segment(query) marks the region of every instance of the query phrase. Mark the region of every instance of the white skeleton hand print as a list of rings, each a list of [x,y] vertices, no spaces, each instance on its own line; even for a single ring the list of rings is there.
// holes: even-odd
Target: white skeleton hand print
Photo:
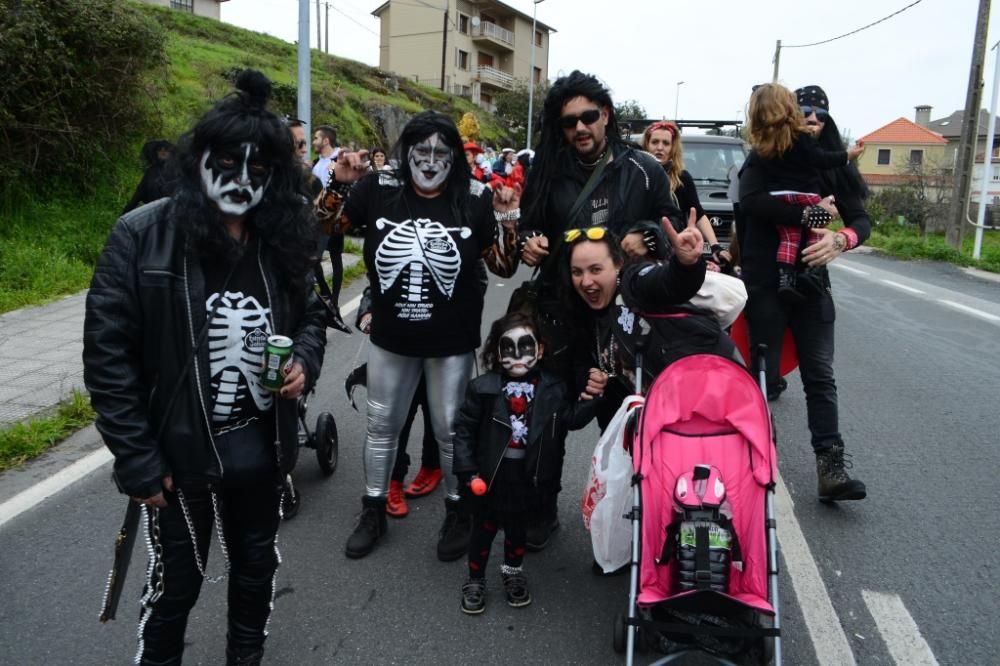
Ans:
[[[217,300],[221,301],[210,326],[208,341],[211,383],[215,394],[212,417],[214,423],[225,423],[238,418],[239,404],[249,394],[257,408],[263,412],[271,406],[272,394],[261,388],[259,382],[266,342],[270,329],[268,317],[270,311],[253,296],[246,296],[241,292],[228,292],[212,294],[205,303],[209,312]]]
[[[463,240],[471,235],[469,227],[447,228],[442,223],[426,219],[406,220],[397,224],[383,217],[376,221],[376,229],[392,228],[379,245],[375,254],[377,271],[382,293],[386,293],[406,270],[407,276],[406,300],[413,302],[428,302],[427,289],[424,285],[425,274],[429,276],[439,291],[447,298],[451,298],[461,267],[461,258],[456,241],[452,238],[451,233],[457,233]]]

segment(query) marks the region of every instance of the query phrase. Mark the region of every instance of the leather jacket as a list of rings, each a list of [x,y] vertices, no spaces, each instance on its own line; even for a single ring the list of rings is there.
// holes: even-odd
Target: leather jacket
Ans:
[[[498,373],[489,371],[468,383],[465,400],[455,420],[453,472],[460,478],[477,474],[491,486],[512,434],[509,407],[502,391],[507,380]],[[560,478],[565,449],[566,432],[584,427],[595,415],[599,397],[589,401],[569,400],[565,383],[552,373],[541,370],[530,409],[530,419],[525,464],[535,486]]]
[[[84,379],[97,415],[96,425],[115,458],[114,477],[121,492],[136,497],[150,497],[162,492],[162,478],[170,473],[178,487],[218,483],[225,473],[211,434],[208,345],[204,341],[182,382],[193,344],[206,322],[204,278],[198,256],[185,242],[185,236],[171,213],[170,199],[163,199],[128,213],[117,222],[98,261],[87,297],[84,330]],[[259,244],[258,260],[272,312],[273,333],[293,337],[295,359],[305,367],[306,391],[316,382],[322,366],[326,337],[323,307],[313,290],[293,294],[278,278],[265,245]],[[296,400],[275,397],[275,456],[282,475],[293,468],[298,450]],[[167,414],[167,407],[176,388],[176,396]]]

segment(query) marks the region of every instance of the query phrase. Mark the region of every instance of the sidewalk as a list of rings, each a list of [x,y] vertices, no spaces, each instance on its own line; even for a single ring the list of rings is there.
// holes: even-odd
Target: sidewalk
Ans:
[[[86,290],[45,305],[31,307],[0,315],[0,428],[49,412],[76,389],[83,390],[82,339]],[[343,254],[345,269],[361,259],[357,255]],[[328,276],[330,269],[328,260],[324,265]]]

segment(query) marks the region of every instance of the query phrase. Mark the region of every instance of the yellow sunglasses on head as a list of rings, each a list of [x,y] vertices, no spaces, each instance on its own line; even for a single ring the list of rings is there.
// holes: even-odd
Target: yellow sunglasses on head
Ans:
[[[602,226],[595,226],[584,229],[578,228],[567,230],[564,235],[565,242],[570,243],[577,241],[584,237],[592,241],[597,241],[603,239],[607,232],[607,228]]]

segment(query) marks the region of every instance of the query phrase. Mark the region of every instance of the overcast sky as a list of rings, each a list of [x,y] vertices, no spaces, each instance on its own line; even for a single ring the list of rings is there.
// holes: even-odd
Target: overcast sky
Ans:
[[[537,6],[538,18],[558,31],[551,37],[550,78],[578,69],[595,74],[611,88],[614,100],[636,99],[651,117],[672,117],[678,100],[679,118],[741,118],[752,84],[771,80],[776,39],[786,45],[811,43],[828,39],[866,25],[906,6],[913,0],[811,0],[617,0],[608,3],[577,0],[545,0]],[[933,119],[964,107],[978,0],[922,0],[919,4],[863,32],[821,46],[781,50],[779,81],[792,88],[819,83],[831,99],[831,112],[843,132],[858,138],[902,116],[912,120],[916,104],[933,105]],[[379,21],[369,13],[383,3],[378,0],[333,0],[330,4],[330,40],[332,53],[377,66]],[[222,20],[291,41],[297,39],[297,0],[230,0],[222,5]],[[987,53],[983,107],[988,108],[997,51]],[[1000,40],[999,2],[993,2],[988,48]],[[532,0],[509,0],[505,3],[530,14]],[[312,44],[316,45],[315,25],[310,32]],[[427,5],[444,4],[437,0],[425,0]]]

